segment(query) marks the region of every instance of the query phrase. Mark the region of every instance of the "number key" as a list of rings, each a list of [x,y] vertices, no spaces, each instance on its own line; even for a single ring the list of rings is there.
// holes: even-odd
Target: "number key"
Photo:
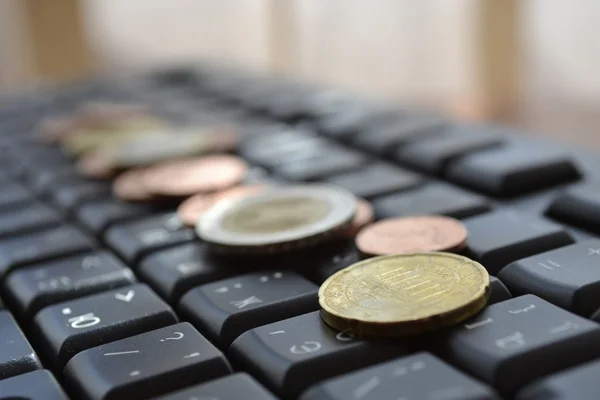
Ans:
[[[172,310],[145,285],[137,284],[71,301],[61,303],[45,308],[36,315],[34,322],[36,327],[42,335],[44,349],[53,365],[60,368],[75,354],[85,349],[172,324],[178,322]]]

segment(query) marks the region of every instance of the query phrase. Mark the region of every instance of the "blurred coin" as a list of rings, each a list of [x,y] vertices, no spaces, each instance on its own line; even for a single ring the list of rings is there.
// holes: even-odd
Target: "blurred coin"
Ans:
[[[76,120],[79,125],[89,128],[100,128],[110,126],[123,120],[143,115],[149,113],[147,108],[144,104],[126,103],[121,103],[102,101],[90,101],[81,105],[76,112]]]
[[[55,143],[68,135],[75,129],[76,125],[75,121],[71,118],[63,116],[52,117],[44,118],[40,123],[38,128],[39,134],[44,141],[51,143]]]
[[[257,193],[266,188],[266,185],[258,184],[254,185],[247,185],[235,187],[214,193],[199,193],[187,199],[180,204],[177,210],[179,216],[183,223],[189,226],[195,226],[205,212],[220,200],[229,199],[237,199],[252,194]]]
[[[93,178],[102,179],[110,178],[116,175],[119,171],[111,166],[110,164],[106,163],[104,159],[92,153],[88,155],[84,155],[81,159],[77,161],[76,166],[77,171],[83,175],[89,178]]]
[[[153,193],[168,196],[188,196],[198,193],[210,193],[226,189],[239,184],[244,178],[248,169],[247,165],[241,158],[230,155],[215,155],[167,161],[148,168],[143,180],[144,185]]]
[[[387,337],[421,333],[457,324],[479,312],[485,305],[490,294],[489,276],[485,268],[476,262],[465,257],[447,253],[431,253],[382,256],[366,260],[352,265],[334,274],[323,283],[319,291],[319,300],[322,318],[327,324],[340,331],[351,332],[358,336],[383,336]]]
[[[374,214],[372,205],[367,201],[363,199],[358,199],[357,206],[356,214],[353,219],[350,227],[346,233],[345,232],[346,237],[352,237],[356,236],[361,229],[372,222],[373,222],[374,218]]]
[[[381,220],[363,229],[356,237],[356,246],[361,253],[366,256],[375,256],[400,253],[404,254],[409,253],[433,251],[457,251],[462,249],[466,246],[467,234],[467,229],[461,222],[452,218],[443,216],[416,216]]]
[[[122,200],[139,202],[144,201],[148,201],[153,198],[152,194],[144,187],[142,180],[143,176],[146,172],[146,169],[142,168],[135,168],[122,173],[114,180],[112,189],[115,196]]]
[[[196,230],[200,238],[206,242],[216,251],[235,253],[275,253],[318,244],[330,239],[341,236],[348,227],[356,212],[356,199],[353,194],[341,188],[324,185],[302,185],[304,186],[274,187],[254,195],[248,195],[240,199],[221,200],[204,214],[196,226]]]
[[[97,150],[97,156],[103,158],[107,164],[111,165],[115,168],[126,168],[153,164],[167,160],[211,153],[225,152],[235,147],[238,139],[237,132],[231,128],[223,127],[187,127],[185,128],[172,128],[154,132],[141,136],[131,136],[125,139],[105,146]]]

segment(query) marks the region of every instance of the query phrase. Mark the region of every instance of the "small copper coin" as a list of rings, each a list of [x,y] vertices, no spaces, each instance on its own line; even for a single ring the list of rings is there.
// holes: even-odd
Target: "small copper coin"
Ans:
[[[72,133],[76,126],[75,122],[72,118],[66,117],[49,117],[42,120],[38,128],[41,138],[45,141],[51,143],[55,143],[59,141],[64,137]]]
[[[179,216],[185,225],[191,226],[195,226],[206,211],[219,201],[225,199],[240,198],[250,194],[254,194],[264,189],[266,185],[257,184],[255,185],[251,185],[239,186],[210,194],[199,193],[187,199],[180,204],[177,210]]]
[[[372,205],[367,201],[363,199],[358,199],[357,204],[357,210],[355,215],[352,221],[349,230],[344,234],[348,237],[355,237],[362,228],[374,221],[374,214]]]
[[[127,171],[121,174],[114,180],[112,189],[115,196],[122,200],[136,202],[148,201],[152,199],[152,194],[147,191],[142,181],[143,176],[146,172],[146,169],[142,168],[136,168]]]
[[[227,155],[214,155],[169,161],[161,163],[149,168],[143,179],[144,184],[150,192],[160,195],[171,196],[187,196],[197,193],[210,193],[226,189],[239,184],[247,174],[248,168],[246,163],[239,157]]]
[[[411,217],[386,219],[375,223],[363,229],[357,236],[355,240],[358,250],[365,256],[375,256],[395,254],[402,254],[437,251],[457,251],[462,249],[466,246],[467,236],[467,229],[460,221],[444,216],[417,216]]]

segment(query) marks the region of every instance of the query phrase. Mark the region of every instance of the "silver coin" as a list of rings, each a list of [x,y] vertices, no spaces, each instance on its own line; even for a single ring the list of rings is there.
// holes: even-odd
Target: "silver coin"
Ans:
[[[216,204],[206,212],[196,226],[197,235],[215,250],[225,252],[240,252],[273,253],[317,244],[342,234],[349,226],[356,212],[357,200],[353,194],[341,188],[327,185],[303,185],[301,186],[278,186],[256,194],[236,199],[226,199]]]

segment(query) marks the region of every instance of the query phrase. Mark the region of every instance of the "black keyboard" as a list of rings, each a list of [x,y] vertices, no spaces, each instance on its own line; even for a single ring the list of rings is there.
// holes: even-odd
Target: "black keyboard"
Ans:
[[[309,86],[281,77],[267,77],[223,67],[205,66],[106,77],[38,90],[0,101],[0,398],[39,400],[79,399],[250,400],[284,399],[321,400],[369,400],[600,399],[600,154],[531,139],[525,134],[507,127],[458,123],[433,113],[397,109],[336,90]],[[238,152],[252,167],[248,182],[328,182],[341,185],[372,203],[377,218],[434,213],[462,219],[469,231],[468,255],[483,264],[493,276],[490,304],[479,314],[459,326],[425,336],[382,341],[361,339],[328,328],[319,317],[318,286],[331,274],[359,260],[352,242],[336,243],[270,259],[228,258],[211,254],[191,230],[176,224],[175,204],[128,204],[111,197],[110,182],[79,177],[71,160],[59,149],[37,141],[35,126],[45,117],[71,112],[81,103],[93,100],[146,103],[154,113],[173,122],[232,121],[239,125],[243,140]]]

